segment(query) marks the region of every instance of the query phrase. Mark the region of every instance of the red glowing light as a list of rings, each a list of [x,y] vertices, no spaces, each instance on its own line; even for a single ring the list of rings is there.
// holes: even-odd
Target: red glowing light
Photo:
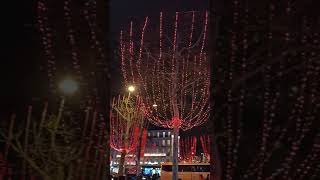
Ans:
[[[120,32],[120,41],[121,69],[126,85],[134,82],[140,85],[138,94],[141,96],[146,109],[146,115],[151,122],[156,125],[168,128],[178,127],[183,130],[187,130],[204,123],[208,118],[210,108],[208,103],[209,97],[209,60],[206,52],[207,37],[208,11],[203,15],[198,12],[187,12],[189,13],[176,12],[173,25],[164,20],[164,15],[161,11],[159,20],[155,21],[147,16],[139,29],[141,33],[132,33],[137,31],[133,29],[140,26],[130,24],[129,30]],[[204,27],[199,27],[195,25],[197,19]],[[188,31],[182,31],[186,27],[191,29]],[[197,13],[201,18],[195,19]],[[152,27],[160,27],[156,29],[152,29]],[[164,38],[169,36],[173,38]],[[157,107],[153,107],[156,103]],[[172,31],[168,30],[171,27]],[[159,35],[154,34],[159,32]],[[197,34],[198,39],[195,38]]]
[[[209,161],[210,159],[210,151],[211,153],[210,148],[210,142],[211,144],[210,137],[207,135],[202,135],[204,136],[200,136],[200,140],[201,144],[204,154]]]
[[[180,161],[191,162],[192,162],[193,159],[196,153],[197,142],[197,138],[195,137],[189,137],[181,139],[180,140]]]
[[[134,99],[130,95],[128,96],[118,97],[117,99],[113,99],[112,107],[112,111],[110,113],[110,143],[111,147],[117,151],[127,153],[131,152],[137,148],[138,142],[140,129],[143,122],[144,115],[143,112],[143,105],[139,97]]]

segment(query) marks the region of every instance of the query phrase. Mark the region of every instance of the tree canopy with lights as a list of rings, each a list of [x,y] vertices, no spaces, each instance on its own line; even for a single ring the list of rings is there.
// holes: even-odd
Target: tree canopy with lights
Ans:
[[[114,98],[112,104],[112,110],[110,113],[110,146],[117,151],[121,153],[121,156],[119,164],[119,175],[123,175],[125,157],[128,153],[133,151],[137,148],[139,139],[140,131],[142,130],[144,122],[144,107],[139,97],[133,97],[130,93],[127,95],[117,97],[119,98]]]
[[[200,125],[208,119],[210,107],[209,104],[209,68],[208,55],[206,51],[208,26],[208,12],[203,13],[192,11],[188,12],[176,12],[174,16],[166,16],[162,11],[158,18],[145,17],[145,21],[141,24],[132,21],[126,30],[121,31],[119,52],[120,56],[122,73],[126,84],[135,84],[138,88],[138,92],[146,108],[146,115],[151,122],[158,126],[174,129],[174,172],[174,176],[176,176],[177,168],[177,159],[178,139],[179,129],[187,130]]]

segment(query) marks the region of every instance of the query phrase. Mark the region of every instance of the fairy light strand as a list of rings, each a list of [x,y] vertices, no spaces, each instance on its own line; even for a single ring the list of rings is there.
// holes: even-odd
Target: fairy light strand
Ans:
[[[200,138],[201,146],[206,157],[209,162],[210,160],[210,151],[211,153],[210,147],[211,139],[210,141],[210,136],[206,135],[202,135],[204,136],[200,136]]]
[[[308,78],[308,76],[303,76],[301,75],[300,81],[300,85],[299,90],[300,92],[297,98],[296,97],[296,102],[291,114],[290,118],[296,120],[295,126],[296,128],[296,135],[292,141],[291,144],[290,149],[287,156],[285,157],[283,162],[282,163],[280,168],[279,168],[266,179],[269,180],[276,178],[276,177],[281,175],[282,179],[288,177],[289,173],[289,171],[291,168],[290,164],[295,160],[297,153],[300,148],[302,141],[305,136],[306,132],[310,130],[309,129],[310,124],[311,123],[303,121],[308,117],[303,117],[302,114],[304,110],[302,109],[304,108],[306,99],[305,94],[307,86]],[[302,53],[301,51],[301,58],[302,60],[306,65],[307,68],[308,66],[309,61],[307,60],[306,53],[304,50]],[[306,43],[307,39],[306,35],[302,33],[301,38],[301,42],[302,44]]]
[[[70,0],[65,0],[64,3],[64,17],[66,22],[66,26],[68,29],[67,37],[69,41],[69,43],[71,47],[71,56],[73,63],[73,67],[80,81],[82,79],[82,75],[81,74],[79,58],[78,49],[76,45],[76,41],[75,32],[72,25],[72,17],[71,19],[72,14],[70,5],[72,1]]]
[[[49,86],[52,92],[55,92],[56,88],[55,89],[55,84],[56,64],[56,58],[53,52],[53,40],[52,42],[53,34],[51,28],[48,23],[48,18],[47,13],[48,15],[48,9],[46,6],[45,2],[43,0],[39,0],[41,1],[38,1],[37,8],[38,12],[37,21],[41,35],[42,45],[43,46],[45,55],[47,59],[47,73],[49,81]]]
[[[97,31],[98,27],[97,29],[96,18],[97,18],[96,5],[97,5],[95,0],[91,1],[87,1],[85,4],[85,7],[83,11],[84,16],[90,31],[91,44],[91,48],[97,51],[99,56],[100,61],[105,59],[105,54],[103,50],[102,45],[98,38]]]
[[[137,145],[138,145],[139,133],[140,124],[143,123],[143,105],[139,97],[134,100],[129,96],[118,96],[118,98],[114,98],[112,104],[112,109],[110,113],[110,146],[117,151],[122,152],[128,153],[136,149]]]
[[[142,29],[141,33],[148,39],[147,45],[141,44],[142,40],[142,36],[138,37],[133,35],[134,42],[140,41],[139,45],[142,49],[141,58],[136,56],[132,64],[142,61],[140,65],[133,68],[135,70],[132,77],[130,74],[129,52],[123,48],[126,43],[130,41],[124,34],[130,34],[130,30],[122,32],[122,52],[121,65],[123,77],[129,82],[134,78],[139,85],[139,94],[142,95],[146,109],[146,113],[152,123],[156,125],[168,128],[173,128],[173,114],[171,110],[172,99],[170,93],[173,83],[172,79],[173,73],[177,73],[176,80],[179,91],[177,93],[178,106],[179,112],[181,128],[183,130],[191,129],[192,127],[201,125],[206,121],[209,115],[209,107],[208,103],[209,93],[209,72],[204,63],[208,63],[208,59],[203,51],[203,61],[198,60],[201,49],[201,43],[193,45],[189,48],[190,59],[186,58],[187,54],[180,51],[185,47],[189,47],[190,32],[175,30],[177,32],[176,36],[180,38],[185,38],[188,40],[183,42],[188,43],[184,46],[181,44],[175,48],[176,53],[181,55],[172,61],[174,46],[170,51],[170,47],[164,49],[165,44],[172,44],[173,39],[166,39],[164,30],[167,25],[163,13],[160,13],[160,20],[155,22],[151,19],[144,31],[144,26],[146,22],[142,25]],[[185,21],[184,16],[188,17],[186,13],[176,13],[175,20],[179,20],[179,24],[192,23],[192,19],[189,21]],[[158,25],[159,39],[150,36],[150,32],[155,32],[148,29],[154,27],[152,23],[160,23],[160,28]],[[177,26],[178,22],[174,21],[173,29]],[[202,40],[204,31],[198,36]],[[157,48],[151,45],[154,42],[159,47]],[[198,32],[198,28],[194,27],[194,32]],[[207,21],[206,16],[203,16],[205,21]],[[183,28],[182,25],[176,28]],[[205,36],[205,41],[208,39]],[[153,42],[151,38],[155,39]],[[189,16],[193,14],[189,13]]]
[[[233,107],[232,105],[234,100],[233,99],[232,91],[230,88],[227,92],[227,100],[228,104],[227,111],[227,132],[228,134],[226,158],[226,175],[225,175],[227,180],[232,180],[233,174],[234,165],[235,161],[233,152],[234,138],[233,140],[234,135],[233,122],[232,124]],[[236,46],[237,34],[235,30],[238,24],[239,16],[239,2],[238,0],[234,0],[232,6],[233,4],[233,27],[230,32],[231,38],[230,42],[231,50],[231,54],[229,63],[228,78],[229,81],[232,82],[234,73],[234,66],[236,58]]]
[[[192,162],[196,154],[197,141],[196,137],[185,137],[187,138],[180,139],[179,143],[180,145],[180,161],[187,162]]]

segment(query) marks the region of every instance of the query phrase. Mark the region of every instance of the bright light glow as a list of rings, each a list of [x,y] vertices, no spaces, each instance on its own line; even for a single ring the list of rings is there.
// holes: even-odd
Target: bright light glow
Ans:
[[[166,154],[164,153],[145,153],[144,156],[148,157],[152,156],[155,157],[166,156]]]
[[[153,107],[157,107],[157,104],[153,104]]]
[[[67,94],[72,94],[76,91],[78,90],[78,86],[76,82],[73,80],[68,78],[68,79],[63,80],[59,85],[60,90],[64,93]]]
[[[135,87],[132,85],[131,84],[128,88],[129,93],[130,92],[134,92],[135,91]]]
[[[131,154],[127,154],[126,157],[133,157],[133,155]],[[122,156],[120,155],[116,155],[117,158],[118,156],[118,158]]]
[[[158,165],[160,163],[156,162],[149,162],[151,161],[147,162],[144,164],[151,165]]]

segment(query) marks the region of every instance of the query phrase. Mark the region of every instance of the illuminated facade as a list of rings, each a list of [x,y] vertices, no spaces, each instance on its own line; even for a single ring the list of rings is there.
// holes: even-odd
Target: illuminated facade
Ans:
[[[171,130],[148,130],[147,137],[147,141],[145,147],[141,149],[144,149],[143,157],[141,157],[140,165],[145,166],[151,167],[149,166],[159,167],[162,161],[163,162],[167,162],[172,161],[173,143],[172,145],[173,137],[173,131]],[[113,172],[117,172],[117,168],[119,161],[120,157],[120,153],[116,152],[117,151],[112,151],[111,155],[112,157],[111,165],[112,169]],[[126,166],[130,169],[130,166],[135,166],[136,162],[136,157],[135,159],[136,154],[134,151],[133,153],[129,153],[126,157],[126,161],[125,162]]]
[[[144,156],[141,160],[142,165],[143,164],[151,164],[160,165],[161,162],[166,162],[171,161],[173,148],[172,144],[173,138],[172,140],[173,131],[171,130],[149,130],[147,136],[147,142],[145,147]]]

